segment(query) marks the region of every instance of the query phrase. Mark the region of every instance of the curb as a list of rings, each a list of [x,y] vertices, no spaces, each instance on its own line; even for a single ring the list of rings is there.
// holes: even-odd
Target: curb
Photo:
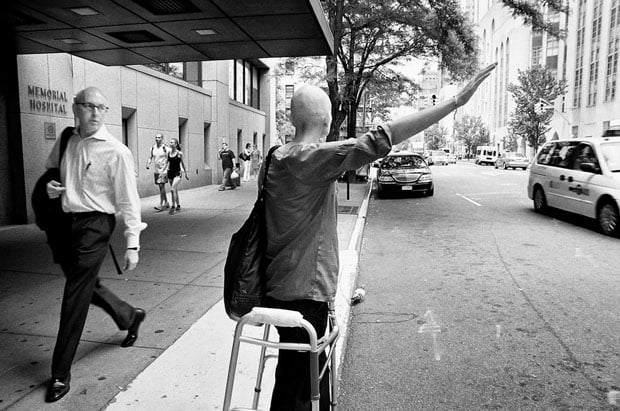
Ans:
[[[350,298],[354,289],[359,271],[359,259],[369,200],[374,180],[369,178],[366,190],[347,249],[340,252],[341,257],[336,299],[335,304],[337,321],[340,328],[340,336],[338,344],[336,346],[336,359],[338,380],[341,380],[341,370],[345,352],[351,313]]]

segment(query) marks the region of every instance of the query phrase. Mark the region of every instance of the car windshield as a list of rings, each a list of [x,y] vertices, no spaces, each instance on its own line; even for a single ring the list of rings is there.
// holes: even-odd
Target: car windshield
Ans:
[[[381,168],[385,169],[406,168],[420,168],[425,167],[425,164],[421,157],[415,156],[390,156],[385,159],[381,164]]]
[[[433,151],[432,154],[434,156],[444,156],[447,154],[443,151]]]
[[[620,172],[620,141],[613,141],[615,142],[602,143],[600,146],[602,159],[606,162],[609,168],[613,172]]]

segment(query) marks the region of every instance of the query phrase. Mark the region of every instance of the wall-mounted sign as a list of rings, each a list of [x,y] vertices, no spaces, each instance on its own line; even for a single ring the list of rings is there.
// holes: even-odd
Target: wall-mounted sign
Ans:
[[[56,138],[56,124],[51,122],[45,122],[44,125],[44,131],[45,139],[55,140]]]
[[[67,92],[28,85],[28,94],[30,111],[45,114],[52,114],[67,115]]]

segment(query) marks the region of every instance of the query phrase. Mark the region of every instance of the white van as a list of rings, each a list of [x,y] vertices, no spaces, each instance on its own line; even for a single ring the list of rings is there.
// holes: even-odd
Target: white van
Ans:
[[[498,153],[496,148],[492,146],[476,146],[476,153],[475,164],[483,164],[494,165],[496,161]]]
[[[551,207],[582,215],[596,220],[602,233],[612,236],[620,236],[620,134],[618,135],[584,139],[553,140],[544,144],[532,161],[528,183],[528,197],[533,200],[534,209],[539,213]],[[606,135],[614,134],[610,131]]]

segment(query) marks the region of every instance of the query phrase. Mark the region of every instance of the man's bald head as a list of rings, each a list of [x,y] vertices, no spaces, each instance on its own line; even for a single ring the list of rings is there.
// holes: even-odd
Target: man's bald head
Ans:
[[[310,132],[319,134],[315,137],[320,138],[324,137],[328,134],[332,119],[331,114],[331,103],[329,97],[321,88],[311,85],[305,85],[296,91],[293,96],[291,102],[291,121],[296,129],[296,136]]]

